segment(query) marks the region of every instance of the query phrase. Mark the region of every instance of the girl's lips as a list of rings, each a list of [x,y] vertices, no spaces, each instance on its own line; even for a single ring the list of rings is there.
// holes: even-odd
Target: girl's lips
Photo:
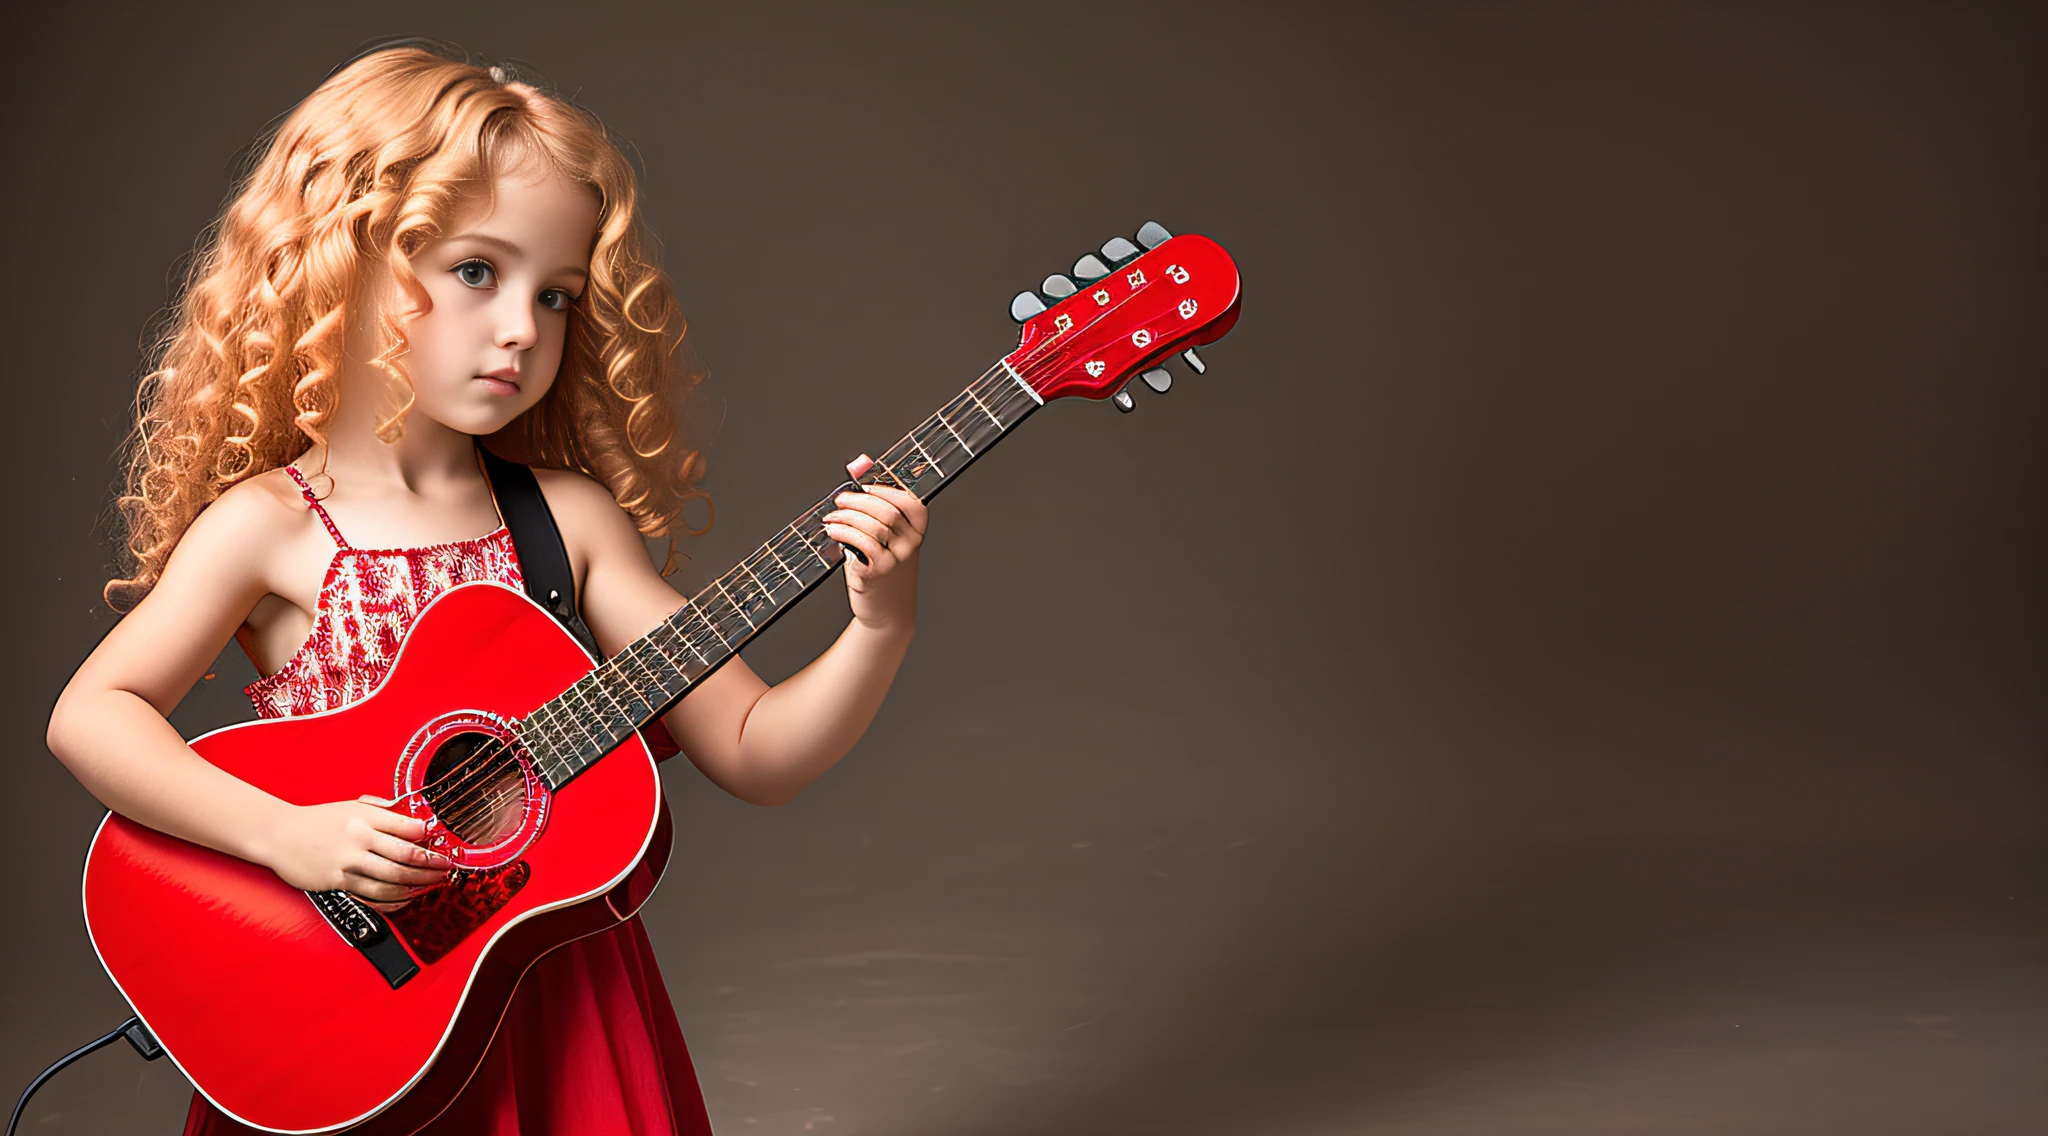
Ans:
[[[476,376],[476,381],[483,383],[488,391],[493,394],[503,396],[510,396],[518,394],[520,389],[516,381],[493,374]]]

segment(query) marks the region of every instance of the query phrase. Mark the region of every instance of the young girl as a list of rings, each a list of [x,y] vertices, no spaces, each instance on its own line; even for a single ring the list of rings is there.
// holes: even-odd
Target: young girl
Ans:
[[[703,468],[671,418],[682,323],[669,281],[646,257],[631,168],[593,116],[508,74],[413,45],[363,56],[325,81],[277,130],[198,257],[155,370],[144,384],[123,505],[134,573],[107,586],[108,602],[128,613],[73,676],[51,715],[49,746],[101,802],[135,821],[268,867],[297,889],[341,889],[390,908],[445,879],[449,863],[421,846],[421,824],[363,800],[295,807],[206,763],[164,719],[232,635],[265,675],[247,690],[262,717],[345,706],[377,686],[414,616],[442,590],[475,579],[521,586],[521,567],[481,467],[477,446],[534,466],[574,569],[583,618],[610,655],[682,605],[647,556],[642,537],[674,533]],[[709,1132],[701,1095],[647,937],[639,919],[548,953],[526,973],[479,1070],[431,1130],[464,1134]],[[783,804],[845,754],[876,713],[913,634],[924,507],[909,493],[881,487],[840,497],[827,532],[865,557],[846,561],[853,620],[827,652],[772,689],[735,658],[661,720],[693,764],[722,789],[757,805]],[[244,1130],[195,1094],[186,1133]]]

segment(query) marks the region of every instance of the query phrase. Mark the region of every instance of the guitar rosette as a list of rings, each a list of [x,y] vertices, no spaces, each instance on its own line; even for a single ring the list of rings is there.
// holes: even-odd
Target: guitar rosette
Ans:
[[[393,782],[399,810],[426,823],[425,846],[448,857],[459,868],[478,872],[515,861],[544,829],[552,795],[509,719],[485,711],[461,710],[438,716],[416,732],[404,751]]]

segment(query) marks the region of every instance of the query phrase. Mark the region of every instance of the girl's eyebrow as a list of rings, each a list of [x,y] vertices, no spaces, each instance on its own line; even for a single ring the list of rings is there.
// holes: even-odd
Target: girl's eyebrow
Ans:
[[[508,240],[494,235],[475,233],[463,233],[449,237],[450,241],[467,241],[484,244],[496,248],[513,257],[522,257],[526,254],[519,246]],[[560,273],[588,279],[587,270],[580,266],[571,265],[556,269]]]

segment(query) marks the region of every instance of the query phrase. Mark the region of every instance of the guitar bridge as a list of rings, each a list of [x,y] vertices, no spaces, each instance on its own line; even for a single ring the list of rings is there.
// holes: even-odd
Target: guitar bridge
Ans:
[[[380,913],[344,891],[309,891],[305,893],[343,940],[360,951],[394,990],[419,973],[419,967]]]
[[[432,965],[440,960],[498,912],[527,884],[532,870],[526,861],[522,860],[497,868],[474,871],[456,869],[444,884],[426,890],[389,915],[389,923],[422,964]]]

